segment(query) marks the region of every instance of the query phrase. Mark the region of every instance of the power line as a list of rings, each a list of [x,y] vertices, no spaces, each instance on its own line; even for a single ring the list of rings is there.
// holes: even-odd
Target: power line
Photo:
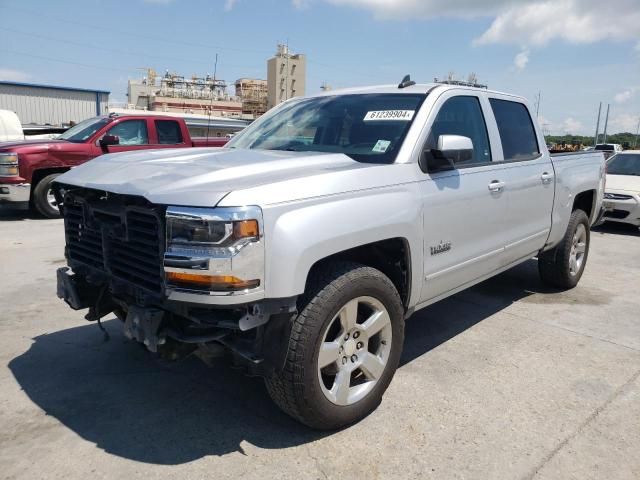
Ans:
[[[209,51],[213,49],[252,53],[258,53],[262,55],[267,55],[273,52],[264,50],[246,49],[182,41],[171,38],[140,34],[139,33],[92,24],[92,25],[66,18],[48,15],[32,9],[5,5],[0,5],[0,9],[9,9],[46,18],[47,20],[76,25],[86,29],[107,31],[111,34],[120,34],[143,39],[205,49]],[[180,61],[186,60],[204,65],[210,63],[199,60],[146,54],[139,52],[127,51],[65,40],[39,34],[29,33],[6,27],[1,28],[7,31],[63,43],[122,54],[129,54],[167,60]],[[313,60],[307,59],[309,64],[336,72],[348,73],[363,79],[371,80],[371,72],[366,73],[341,67],[337,67]],[[50,61],[106,70],[131,72],[130,70],[113,67],[108,67],[55,59],[50,57],[45,57],[24,53],[23,55]],[[255,68],[255,66],[229,64],[225,62],[224,66],[236,68]],[[131,70],[135,70],[134,66]]]
[[[113,35],[114,33],[119,34],[177,45],[182,45],[206,49],[209,51],[212,49],[216,49],[243,52],[266,54],[266,50],[250,49],[245,49],[234,47],[228,47],[219,45],[203,44],[178,40],[173,37],[170,38],[166,37],[146,35],[130,31],[115,29],[111,27],[103,27],[93,23],[90,26],[83,22],[75,21],[68,18],[52,16],[48,14],[44,14],[36,10],[20,7],[5,5],[0,5],[0,9],[9,9],[22,12],[31,15],[36,15],[48,19],[49,21],[54,20],[57,22],[62,22],[79,26],[93,31],[98,30],[105,31]]]
[[[6,5],[0,5],[0,9],[9,9],[46,18],[50,20],[76,25],[86,29],[95,30],[102,30],[111,34],[115,33],[143,39],[163,42],[175,45],[181,45],[205,49],[209,52],[213,49],[216,50],[225,50],[250,53],[258,53],[262,55],[271,55],[272,51],[253,49],[245,49],[234,47],[227,47],[219,45],[203,44],[178,40],[173,37],[169,39],[165,37],[146,35],[134,32],[92,24],[90,26],[83,22],[75,21],[68,18],[46,15],[38,11],[22,7],[18,7]],[[371,79],[370,72],[366,73],[345,68],[332,66],[313,60],[308,59],[307,62],[322,68],[328,68],[335,72],[341,72],[350,73],[364,79],[364,78]],[[23,32],[19,32],[13,29],[2,27],[3,29],[27,35],[46,37],[41,35]],[[54,39],[57,41],[82,46],[87,45],[65,40]],[[230,64],[225,63],[226,66],[237,68],[252,68],[247,66]],[[109,49],[102,47],[92,47],[102,50],[109,51]],[[120,50],[116,53],[134,53]],[[198,63],[205,64],[209,64],[198,59]],[[142,54],[151,58],[153,55]],[[165,59],[170,59],[175,57],[163,57]],[[157,59],[162,57],[154,55]],[[116,51],[114,48],[110,51]]]
[[[76,42],[69,40],[28,32],[27,32],[5,27],[0,27],[1,30],[31,37],[77,46],[84,48],[89,48],[93,50],[99,50],[121,54],[128,55],[133,55],[166,60],[179,61],[187,61],[209,65],[210,63],[194,59],[155,55],[129,50],[124,50],[105,47],[104,46],[87,43]]]
[[[43,60],[79,66],[90,68],[100,69],[105,70],[117,71],[130,73],[132,70],[136,70],[136,67],[131,67],[127,69],[114,67],[110,67],[102,65],[97,65],[89,64],[78,62],[43,56],[30,53],[4,49],[0,49],[0,53],[1,52],[35,58]]]

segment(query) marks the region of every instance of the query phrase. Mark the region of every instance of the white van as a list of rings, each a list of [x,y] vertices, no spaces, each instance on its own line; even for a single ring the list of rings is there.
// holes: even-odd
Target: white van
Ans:
[[[11,141],[19,141],[25,139],[21,123],[17,114],[12,111],[6,110],[0,110],[0,142]]]

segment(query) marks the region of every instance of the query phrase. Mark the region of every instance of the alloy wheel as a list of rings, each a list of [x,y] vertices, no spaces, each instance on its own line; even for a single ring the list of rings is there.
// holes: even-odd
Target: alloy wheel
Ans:
[[[323,334],[317,361],[318,375],[322,391],[326,398],[334,404],[345,406],[354,404],[371,392],[383,374],[388,361],[392,342],[392,327],[389,313],[382,303],[373,297],[362,296],[351,300],[344,305],[330,322]]]

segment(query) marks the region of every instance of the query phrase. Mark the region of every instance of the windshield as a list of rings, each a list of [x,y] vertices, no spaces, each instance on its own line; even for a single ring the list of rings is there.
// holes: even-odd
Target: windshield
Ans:
[[[355,94],[353,95],[327,96],[295,100],[280,107],[274,114],[265,116],[241,132],[228,144],[229,148],[322,152],[329,153],[343,153],[355,160],[363,162],[390,163],[394,161],[416,113],[427,95],[423,94]]]
[[[102,117],[96,117],[84,121],[72,127],[57,138],[60,139],[76,143],[82,143],[88,139],[110,121],[106,118]]]
[[[629,175],[640,176],[640,153],[638,154],[619,154],[612,157],[610,159],[607,163],[607,173],[617,175]]]

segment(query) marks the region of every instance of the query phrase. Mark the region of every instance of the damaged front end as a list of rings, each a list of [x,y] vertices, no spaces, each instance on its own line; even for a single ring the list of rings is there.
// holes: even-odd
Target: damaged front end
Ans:
[[[178,359],[195,352],[206,361],[228,351],[236,363],[245,366],[250,374],[265,375],[284,364],[292,319],[296,312],[296,298],[265,299],[262,281],[264,273],[261,217],[256,219],[255,209],[190,209],[153,205],[144,198],[62,185],[58,185],[57,192],[65,222],[66,247],[65,253],[69,267],[60,268],[57,273],[57,294],[74,310],[89,309],[85,319],[100,323],[100,319],[112,312],[123,321],[125,336],[145,345],[148,350],[168,359]]]

